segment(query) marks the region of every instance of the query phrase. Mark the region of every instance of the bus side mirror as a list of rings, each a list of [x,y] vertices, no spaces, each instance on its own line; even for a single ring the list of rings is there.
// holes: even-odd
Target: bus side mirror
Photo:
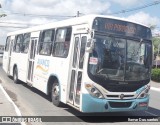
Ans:
[[[96,41],[96,39],[88,39],[86,48],[86,52],[92,53],[92,52],[94,48],[94,44]]]

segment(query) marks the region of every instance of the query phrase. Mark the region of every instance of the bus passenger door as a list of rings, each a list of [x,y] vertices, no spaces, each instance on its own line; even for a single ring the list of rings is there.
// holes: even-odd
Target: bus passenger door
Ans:
[[[38,39],[39,38],[31,38],[29,50],[30,50],[29,53],[28,65],[28,69],[27,82],[31,83],[32,85],[33,79],[33,71],[34,73],[33,69],[34,71],[35,59],[36,50]]]
[[[13,35],[12,37],[7,39],[7,43],[5,44],[7,44],[5,49],[7,49],[7,52],[6,50],[4,51],[3,60],[3,67],[4,71],[8,74],[10,73],[10,66],[11,56],[13,45],[14,39]]]
[[[10,68],[11,56],[13,48],[14,42],[13,38],[10,43],[10,47],[8,52],[9,52],[8,65],[8,69],[7,74],[10,74]]]
[[[73,55],[72,59],[73,57],[71,72],[70,84],[69,95],[69,103],[70,103],[76,106],[77,107],[79,107],[80,103],[81,86],[82,79],[83,73],[83,64],[85,57],[85,48],[87,40],[87,35],[85,34],[78,34],[80,35],[75,35],[74,40],[74,48]]]

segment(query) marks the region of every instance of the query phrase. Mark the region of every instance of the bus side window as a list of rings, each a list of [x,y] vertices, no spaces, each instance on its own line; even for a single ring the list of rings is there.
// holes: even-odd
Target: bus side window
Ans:
[[[53,55],[56,57],[59,57],[66,58],[68,55],[70,44],[71,36],[72,28],[70,27],[66,27],[68,28],[61,28],[57,29],[56,38],[55,42],[54,47]]]
[[[85,50],[87,38],[86,36],[83,36],[81,40],[81,45],[80,54],[79,67],[81,69],[83,69],[83,64],[84,60]]]
[[[23,48],[22,49],[23,42],[23,38],[24,40],[23,35],[24,34],[19,34],[21,35],[17,35],[16,38],[14,48],[14,52],[20,53]]]
[[[24,40],[22,44],[22,48],[21,52],[24,53],[28,53],[29,46],[30,38],[30,33],[25,33],[24,36]]]
[[[51,30],[46,30],[42,32],[39,43],[39,54],[42,55],[51,55],[53,41],[54,37],[55,31],[54,29],[49,29]]]
[[[5,49],[5,51],[8,51],[9,50],[9,46],[11,38],[9,35],[6,40]]]

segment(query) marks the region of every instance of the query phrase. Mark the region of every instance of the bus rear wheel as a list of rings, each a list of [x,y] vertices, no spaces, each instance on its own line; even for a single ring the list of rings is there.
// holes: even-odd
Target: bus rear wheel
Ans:
[[[18,71],[16,66],[13,71],[13,79],[14,83],[18,83]]]
[[[62,103],[60,101],[60,87],[58,81],[57,80],[53,83],[52,88],[51,95],[52,103],[56,106],[58,107],[61,106]]]

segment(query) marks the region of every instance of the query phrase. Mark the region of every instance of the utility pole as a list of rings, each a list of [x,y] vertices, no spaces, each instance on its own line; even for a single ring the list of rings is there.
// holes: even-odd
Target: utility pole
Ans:
[[[79,17],[80,16],[80,12],[78,10],[77,12],[77,16],[75,17]]]
[[[81,12],[77,11],[76,17],[80,17],[81,14],[81,16],[86,14],[82,13],[79,13]]]

